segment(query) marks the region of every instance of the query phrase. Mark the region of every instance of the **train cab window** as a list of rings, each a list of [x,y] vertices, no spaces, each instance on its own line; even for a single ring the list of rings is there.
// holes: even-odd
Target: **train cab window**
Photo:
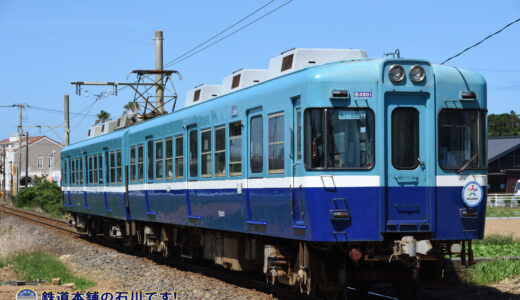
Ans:
[[[135,146],[131,146],[130,149],[130,163],[129,174],[130,182],[136,182],[136,150]]]
[[[395,168],[400,169],[415,169],[419,163],[419,113],[416,108],[406,107],[401,107],[393,110],[392,115],[391,129],[392,151],[392,163]]]
[[[225,126],[215,128],[215,176],[219,177],[221,176],[225,176],[226,156],[226,139]]]
[[[181,134],[180,136],[176,136],[175,141],[175,178],[178,179],[183,179],[184,169],[184,165],[183,144],[183,137]]]
[[[143,144],[139,144],[137,147],[137,180],[140,182],[142,182],[144,177],[144,168],[143,164],[144,156],[144,148]]]
[[[118,150],[116,153],[116,169],[117,183],[120,184],[122,183],[122,163],[121,150]]]
[[[487,157],[485,145],[485,129],[486,112],[478,110],[448,109],[444,109],[439,114],[439,142],[439,163],[440,167],[447,170],[480,169],[487,169]]]
[[[237,176],[241,175],[241,164],[242,160],[241,151],[241,131],[242,127],[240,122],[236,122],[229,125],[229,167],[231,176]]]
[[[284,116],[283,112],[275,114],[269,116],[269,124],[268,128],[269,132],[268,143],[268,169],[269,173],[284,173]]]
[[[161,139],[156,141],[155,148],[156,152],[155,157],[156,158],[155,163],[155,168],[156,172],[155,177],[156,180],[162,180],[163,178],[163,140]]]
[[[211,160],[211,129],[201,131],[201,176],[204,177],[210,177],[211,175],[211,165],[212,167]]]
[[[374,116],[372,111],[368,109],[322,108],[318,109],[306,109],[304,117],[304,123],[305,153],[304,157],[306,169],[331,169],[335,170],[350,169],[369,169],[373,167],[374,161]]]
[[[154,141],[152,140],[148,140],[147,143],[147,158],[146,162],[147,170],[147,176],[148,180],[153,180],[154,176],[154,171],[153,173],[154,166],[153,162],[154,152]]]
[[[198,173],[198,162],[197,158],[198,154],[197,145],[197,130],[191,130],[189,134],[189,163],[190,177],[197,177]]]
[[[115,184],[116,182],[116,163],[115,152],[110,152],[110,182],[111,184]]]
[[[251,173],[261,173],[263,170],[263,118],[260,114],[259,116],[255,116],[251,118],[250,123],[250,167]]]
[[[103,185],[103,158],[101,153],[100,153],[97,155],[98,159],[98,168],[99,184],[102,185]]]
[[[165,139],[165,175],[167,180],[174,178],[173,177],[173,141],[171,137]]]

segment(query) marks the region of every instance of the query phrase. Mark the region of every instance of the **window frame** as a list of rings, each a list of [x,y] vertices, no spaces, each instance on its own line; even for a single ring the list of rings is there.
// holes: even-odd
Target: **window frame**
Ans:
[[[187,143],[188,147],[188,179],[192,179],[190,180],[197,179],[199,176],[199,163],[198,159],[199,153],[199,135],[198,130],[197,128],[193,128],[189,130],[188,131],[188,139]],[[193,146],[192,145],[192,137],[195,137],[195,142]],[[193,174],[193,171],[195,171],[195,174]],[[194,153],[193,151],[192,153],[193,149],[194,147]],[[192,165],[193,162],[193,167]]]
[[[285,111],[280,111],[278,112],[272,113],[267,116],[267,136],[268,134],[267,141],[267,168],[268,174],[285,174],[285,166],[286,158],[285,160],[286,153],[285,149],[286,147],[285,143],[286,139],[285,130]],[[271,138],[269,134],[270,132],[269,124],[272,117],[273,118],[279,117],[282,116],[283,120],[282,128],[283,138],[281,141],[271,142],[270,139]],[[283,161],[283,169],[270,169],[270,159],[271,161],[270,153],[271,155],[270,148],[273,145],[283,145],[283,153],[282,157]]]
[[[174,159],[175,157],[174,164],[174,178],[177,179],[184,179],[184,172],[185,168],[184,157],[184,134],[179,134],[174,137],[175,142],[173,152],[174,150]],[[182,151],[181,155],[178,155],[177,146],[179,144],[177,144],[180,139],[180,148]],[[178,162],[180,162],[182,166],[182,168],[178,168]],[[178,173],[179,169],[181,174],[179,177]]]
[[[439,123],[441,113],[445,111],[475,111],[479,112],[483,114],[483,118],[479,118],[479,123],[483,121],[483,124],[478,124],[477,127],[478,132],[477,135],[477,148],[479,152],[481,147],[480,143],[486,143],[486,135],[484,131],[483,136],[481,136],[480,127],[484,125],[484,130],[486,131],[488,126],[487,121],[487,117],[488,109],[472,108],[441,108],[437,115],[437,152],[437,156],[438,160],[437,164],[442,170],[447,171],[455,171],[460,168],[445,168],[441,166],[440,161],[440,133],[441,135],[440,126],[440,121]],[[477,164],[478,167],[475,168],[467,167],[463,170],[487,170],[489,166],[487,156],[488,151],[487,147],[483,147],[484,153],[479,153],[479,154],[483,156],[486,162],[484,167],[481,166],[481,159],[482,158],[478,157]]]
[[[263,173],[264,169],[264,130],[263,115],[261,114],[257,114],[252,116],[251,115],[249,122],[249,172],[252,174],[258,175]],[[252,157],[253,151],[253,130],[252,132],[253,127],[252,124],[254,119],[260,119],[260,127],[261,131],[259,136],[260,140],[260,169],[258,170],[254,170],[253,172],[253,155]]]
[[[226,133],[227,135],[226,128],[228,127],[224,124],[213,128],[214,134],[215,145],[214,152],[214,163],[215,177],[225,177],[226,175],[227,163],[226,146],[227,142]],[[219,130],[223,130],[224,132],[224,139],[223,144],[222,142],[223,148],[221,149],[217,149],[217,144],[218,146],[217,139],[217,131]],[[218,158],[217,160],[217,155],[221,155],[223,152],[224,160],[224,165],[223,172],[218,172],[217,174],[218,167],[217,169]]]
[[[164,180],[164,169],[165,171],[164,164],[164,140],[165,139],[161,138],[160,139],[156,139],[154,145],[154,180],[156,181],[160,181]],[[158,155],[158,151],[160,150],[161,157],[157,157]],[[160,174],[160,177],[156,176]],[[159,166],[159,162],[160,164],[162,166]],[[157,145],[160,144],[160,147]]]
[[[421,121],[420,112],[416,107],[410,106],[400,106],[393,109],[390,117],[391,119],[391,127],[390,129],[391,133],[390,140],[392,144],[390,148],[391,148],[390,158],[393,168],[397,170],[414,170],[420,165],[419,161],[420,155],[420,146],[421,134],[420,129],[421,131],[420,125]],[[394,145],[397,143],[394,143],[394,128],[393,124],[394,120],[394,113],[399,110],[400,111],[407,110],[411,111],[415,111],[417,115],[417,133],[418,137],[414,146],[417,150],[417,157],[414,161],[414,166],[406,166],[404,167],[400,166],[396,166],[394,159]]]
[[[342,109],[359,111],[364,110],[371,113],[373,118],[373,128],[372,147],[373,151],[372,160],[372,165],[368,167],[341,168],[329,168],[325,163],[325,167],[319,167],[313,168],[308,166],[306,159],[305,147],[303,147],[302,152],[302,161],[306,171],[339,171],[354,170],[367,171],[371,170],[375,167],[376,163],[376,125],[376,117],[374,112],[372,108],[368,107],[307,107],[303,112],[302,122],[303,126],[303,139],[302,146],[306,143],[305,139],[307,135],[306,128],[306,119],[307,111],[312,110],[318,109],[322,111],[326,109]],[[327,112],[324,115],[324,121],[325,125],[327,124],[328,116]],[[327,153],[328,149],[324,149],[324,153]],[[326,131],[326,125],[324,129]],[[327,143],[325,140],[325,144]]]
[[[164,173],[165,180],[171,180],[175,177],[174,158],[175,158],[174,153],[175,149],[174,148],[174,137],[170,136],[164,139],[164,169],[165,175]],[[171,168],[171,176],[168,175],[168,162],[170,162]],[[171,146],[170,153],[168,153],[168,145],[170,145]],[[167,155],[170,154],[170,156]]]
[[[212,177],[212,172],[213,168],[212,161],[212,132],[211,128],[207,128],[200,131],[200,175],[203,178],[207,178]],[[209,147],[208,151],[203,152],[203,141],[204,143],[203,137],[205,134],[209,134]],[[203,169],[204,163],[203,159],[204,155],[209,161],[209,170],[205,170],[208,172],[204,173],[203,174]]]
[[[228,124],[228,128],[229,132],[228,135],[228,139],[229,143],[228,144],[227,142],[229,151],[228,152],[228,161],[229,175],[230,177],[234,177],[241,176],[242,174],[242,166],[243,166],[242,162],[243,162],[242,148],[243,125],[241,120],[236,120],[238,121],[233,121],[229,123]],[[231,141],[233,140],[237,140],[239,139],[240,141],[239,145],[240,147],[240,162],[231,160]],[[231,136],[231,126],[238,123],[239,124],[240,130],[240,136],[236,135],[237,136]],[[232,172],[232,165],[237,165],[240,164],[240,172]]]
[[[43,169],[43,157],[42,155],[38,155],[37,158],[37,169]]]
[[[140,183],[144,182],[145,177],[144,170],[144,152],[145,146],[144,148],[144,143],[140,143],[136,145],[136,174],[137,182],[141,182]]]
[[[131,145],[129,151],[129,173],[130,183],[135,183],[137,180],[137,149],[136,145]]]

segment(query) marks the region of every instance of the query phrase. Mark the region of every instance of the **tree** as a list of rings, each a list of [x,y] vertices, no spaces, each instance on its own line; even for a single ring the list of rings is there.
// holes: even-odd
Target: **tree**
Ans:
[[[107,112],[103,110],[102,110],[96,115],[97,117],[96,124],[100,123],[104,123],[106,120],[110,118],[110,114]]]
[[[125,113],[129,112],[132,113],[138,111],[139,109],[140,108],[138,103],[137,102],[129,101],[124,107],[125,111],[124,111]]]
[[[497,114],[490,114],[488,117],[488,133],[490,137],[507,136],[516,136],[520,135],[520,116],[514,111],[510,111],[509,113]]]

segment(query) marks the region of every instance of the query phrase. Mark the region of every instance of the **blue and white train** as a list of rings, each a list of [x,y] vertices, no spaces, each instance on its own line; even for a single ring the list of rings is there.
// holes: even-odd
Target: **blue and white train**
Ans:
[[[308,294],[319,290],[328,296],[342,294],[347,284],[360,285],[370,281],[391,280],[411,281],[419,279],[425,284],[438,283],[442,275],[443,258],[446,254],[459,253],[464,241],[483,238],[487,180],[486,82],[481,75],[454,67],[434,64],[422,59],[390,58],[368,58],[363,50],[291,49],[272,59],[267,70],[239,70],[225,78],[222,85],[201,85],[189,92],[183,109],[68,146],[62,150],[63,205],[79,231],[91,235],[102,234],[149,251],[198,259],[206,259],[233,270],[264,272],[271,282],[291,285]]]

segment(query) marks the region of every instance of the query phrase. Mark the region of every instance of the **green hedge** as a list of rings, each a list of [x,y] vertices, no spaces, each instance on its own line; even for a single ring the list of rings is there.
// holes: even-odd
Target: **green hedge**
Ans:
[[[34,208],[38,207],[47,212],[54,215],[62,215],[64,212],[62,204],[61,191],[59,186],[54,182],[49,182],[41,178],[36,177],[34,180],[34,186],[20,189],[18,193],[13,199],[13,204],[18,207],[23,208]]]

